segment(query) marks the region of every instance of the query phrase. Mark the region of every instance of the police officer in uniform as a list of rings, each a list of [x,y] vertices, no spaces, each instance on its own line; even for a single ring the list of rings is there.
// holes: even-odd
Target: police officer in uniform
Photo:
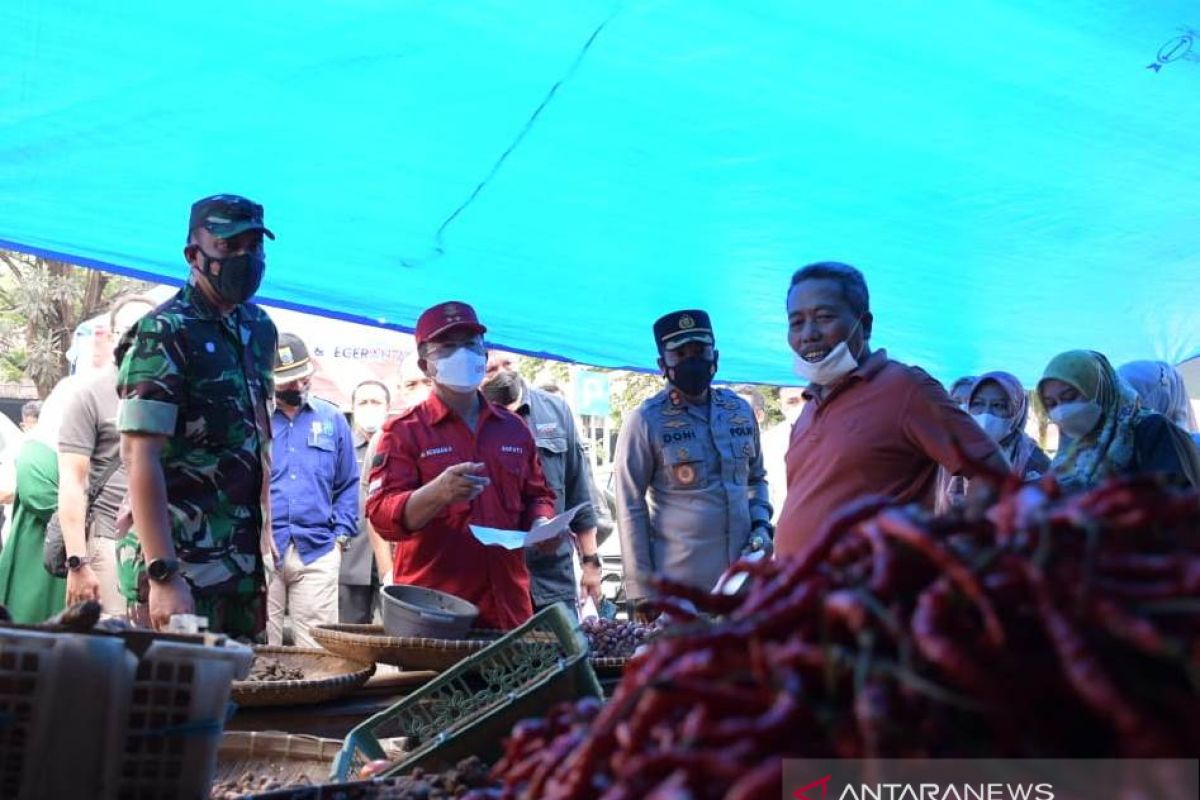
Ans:
[[[668,387],[646,401],[627,418],[620,432],[615,460],[617,512],[627,594],[634,609],[651,594],[650,577],[656,574],[709,590],[732,562],[751,552],[770,549],[773,535],[772,515],[756,420],[750,405],[731,390],[710,387],[719,363],[710,319],[705,311],[687,310],[666,314],[653,325],[660,357],[657,364],[667,377]]]

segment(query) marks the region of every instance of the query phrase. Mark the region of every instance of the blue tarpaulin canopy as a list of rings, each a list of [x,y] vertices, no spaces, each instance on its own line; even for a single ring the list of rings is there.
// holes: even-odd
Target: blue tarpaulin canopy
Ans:
[[[235,191],[263,202],[273,231],[262,299],[340,317],[410,330],[423,307],[458,298],[476,304],[496,343],[604,366],[653,366],[652,320],[668,310],[700,306],[713,314],[724,379],[794,383],[786,340],[785,295],[790,272],[811,260],[838,259],[858,265],[868,278],[876,320],[872,343],[943,378],[1001,367],[1033,382],[1054,352],[1079,346],[1100,349],[1116,362],[1148,356],[1177,361],[1200,354],[1200,60],[1200,6],[1196,0],[837,2],[339,0],[202,4],[92,0],[5,0],[0,5],[0,245],[163,281],[180,281],[188,205],[201,195]]]

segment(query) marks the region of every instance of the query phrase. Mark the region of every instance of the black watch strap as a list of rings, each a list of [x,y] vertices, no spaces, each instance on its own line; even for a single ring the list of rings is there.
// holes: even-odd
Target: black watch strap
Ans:
[[[581,564],[591,565],[599,568],[602,564],[600,556],[596,553],[591,555],[581,555],[580,560]]]
[[[179,570],[179,561],[171,559],[154,559],[147,564],[146,571],[148,577],[152,580],[158,582],[166,582],[175,576]]]

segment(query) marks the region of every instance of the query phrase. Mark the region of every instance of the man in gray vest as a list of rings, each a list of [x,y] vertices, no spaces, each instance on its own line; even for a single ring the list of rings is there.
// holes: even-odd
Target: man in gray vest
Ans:
[[[553,603],[562,602],[574,612],[577,600],[585,594],[600,602],[601,562],[597,550],[596,515],[591,494],[591,472],[572,413],[563,398],[529,385],[517,372],[518,356],[498,350],[489,350],[487,378],[481,389],[487,399],[520,415],[533,433],[547,484],[555,491],[555,514],[584,503],[588,504],[578,512],[571,524],[580,555],[580,575],[578,589],[575,582],[574,555],[576,548],[569,537],[564,537],[554,552],[548,554],[532,548],[526,549],[526,563],[530,573],[530,593],[535,613]]]
[[[626,593],[635,611],[651,592],[649,580],[655,573],[702,589],[711,589],[725,569],[741,556],[772,547],[771,510],[757,423],[751,406],[731,390],[710,387],[719,362],[711,322],[705,311],[687,310],[664,315],[653,326],[660,357],[657,362],[669,385],[628,415],[619,433],[615,461],[617,525],[620,532]]]

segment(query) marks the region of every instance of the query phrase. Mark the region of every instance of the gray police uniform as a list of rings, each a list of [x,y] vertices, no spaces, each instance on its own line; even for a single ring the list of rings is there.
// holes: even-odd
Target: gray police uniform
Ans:
[[[571,411],[564,400],[549,393],[525,384],[521,403],[516,412],[525,420],[534,436],[546,481],[555,494],[555,513],[559,514],[568,508],[584,503],[589,503],[577,513],[570,527],[576,532],[595,527],[597,518],[591,494],[591,473]],[[564,537],[553,554],[542,554],[532,547],[526,550],[526,561],[531,577],[531,598],[536,611],[556,602],[565,602],[573,612],[578,591],[574,573],[574,544],[570,537]]]
[[[712,388],[708,405],[691,406],[675,388],[669,387],[646,401],[625,420],[618,439],[615,466],[617,511],[627,596],[634,601],[650,595],[649,578],[656,573],[703,589],[711,589],[725,569],[742,554],[756,525],[769,525],[772,514],[757,424],[749,404],[728,389]]]

